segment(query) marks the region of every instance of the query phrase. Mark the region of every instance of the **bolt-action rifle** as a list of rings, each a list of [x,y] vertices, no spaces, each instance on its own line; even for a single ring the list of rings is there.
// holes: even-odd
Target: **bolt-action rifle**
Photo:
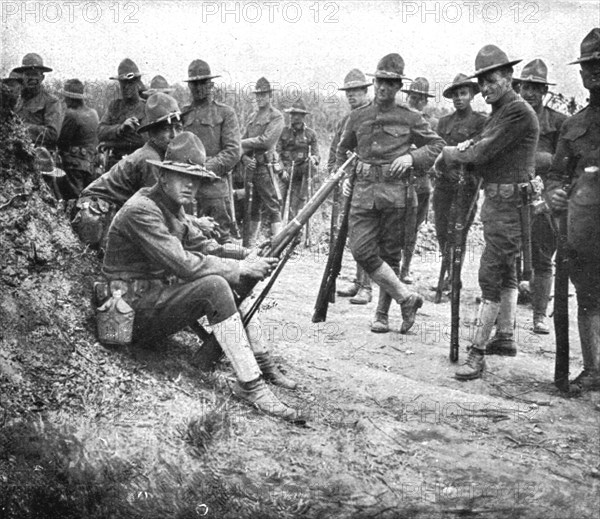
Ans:
[[[307,186],[308,198],[311,199],[313,192],[313,184],[312,161],[311,157],[312,155],[312,149],[310,145],[308,148],[308,165]],[[308,219],[306,223],[305,240],[304,246],[308,248],[311,244],[310,229],[310,220]]]
[[[292,160],[290,173],[288,181],[288,188],[286,194],[286,196],[283,213],[283,219],[284,225],[288,223],[290,214],[291,204],[291,199],[292,199],[291,195],[293,186],[293,182],[295,165],[295,161]]]

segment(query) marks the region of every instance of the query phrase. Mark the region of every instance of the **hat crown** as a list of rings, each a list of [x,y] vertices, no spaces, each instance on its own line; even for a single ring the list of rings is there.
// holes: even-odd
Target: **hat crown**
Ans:
[[[411,84],[409,89],[413,92],[418,93],[429,94],[429,82],[426,78],[422,77],[417,77]]]
[[[458,73],[454,78],[452,83],[455,84],[464,83],[462,82],[469,81],[469,77],[465,74],[461,73]]]
[[[366,83],[367,79],[365,75],[361,70],[357,69],[353,69],[344,77],[344,84],[345,86],[349,84],[356,83]]]
[[[16,71],[14,68],[13,70],[11,70],[8,76],[8,79],[16,80],[21,81],[23,80],[23,77],[21,73]]]
[[[255,91],[258,92],[267,92],[271,91],[271,87],[270,82],[264,77],[262,77],[257,80],[255,87]]]
[[[161,92],[157,92],[149,97],[145,105],[146,125],[156,122],[172,113],[179,112],[179,107],[177,101],[169,95]]]
[[[522,70],[520,79],[524,81],[531,80],[542,82],[547,82],[548,69],[545,63],[540,59],[534,59],[534,60],[526,64]]]
[[[43,60],[39,54],[35,53],[28,53],[23,57],[22,62],[22,67],[44,67]]]
[[[84,94],[84,86],[82,82],[78,79],[70,79],[65,82],[63,90],[66,92],[78,94]]]
[[[478,53],[475,60],[475,69],[477,71],[491,67],[500,66],[504,64],[508,64],[509,60],[507,54],[498,47],[490,44],[483,47]]]
[[[188,75],[190,78],[195,77],[207,76],[211,76],[211,71],[210,67],[207,62],[200,59],[196,59],[191,62],[188,68]]]
[[[165,155],[165,161],[170,161],[183,164],[190,165],[204,166],[206,159],[206,152],[204,146],[199,138],[195,134],[185,131],[175,137],[168,145]]]
[[[385,56],[378,62],[375,77],[403,78],[405,64],[403,59],[398,53],[392,53]]]
[[[163,89],[170,88],[169,84],[168,83],[164,77],[160,75],[155,75],[157,76],[153,77],[150,83],[150,88],[153,89]]]
[[[303,100],[299,99],[293,103],[291,108],[290,111],[291,112],[303,113],[307,111],[306,106]]]
[[[580,48],[581,54],[581,58],[586,58],[600,60],[600,28],[594,28],[585,36],[581,43]]]
[[[141,75],[137,66],[131,59],[125,57],[120,63],[118,67],[118,74],[119,78],[130,75],[132,79]]]

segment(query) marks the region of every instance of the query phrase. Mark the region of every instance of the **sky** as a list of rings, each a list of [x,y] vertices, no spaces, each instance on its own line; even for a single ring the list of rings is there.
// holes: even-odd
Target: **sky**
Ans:
[[[492,43],[504,50],[510,59],[523,59],[515,68],[517,77],[523,65],[535,58],[542,58],[549,67],[549,80],[556,83],[550,90],[577,97],[582,103],[587,93],[581,86],[578,66],[567,64],[579,56],[581,39],[594,27],[600,26],[600,2],[594,0],[541,2],[512,0],[474,1],[276,1],[109,1],[95,2],[82,0],[29,2],[0,0],[2,29],[0,71],[5,75],[29,52],[37,52],[54,71],[46,76],[61,79],[77,77],[83,80],[107,79],[116,74],[118,64],[125,56],[133,59],[139,67],[146,83],[159,72],[171,83],[186,80],[188,64],[194,59],[204,59],[221,78],[215,80],[245,90],[262,75],[283,89],[300,88],[325,97],[336,95],[346,73],[354,67],[373,73],[380,58],[391,52],[398,52],[406,62],[405,75],[411,78],[426,76],[438,97],[432,102],[447,103],[439,94],[458,72],[473,73],[476,54],[482,46]]]

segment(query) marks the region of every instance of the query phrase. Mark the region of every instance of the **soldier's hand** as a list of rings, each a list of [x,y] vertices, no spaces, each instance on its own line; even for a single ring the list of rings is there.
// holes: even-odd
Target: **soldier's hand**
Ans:
[[[474,142],[470,139],[460,143],[456,146],[458,150],[462,152],[469,148],[473,143]]]
[[[390,169],[390,176],[393,178],[398,178],[402,176],[407,170],[413,166],[413,158],[411,154],[406,154],[395,159],[392,163]]]
[[[139,124],[139,120],[135,117],[130,117],[123,122],[119,128],[119,133],[131,132],[135,131],[135,130]]]
[[[248,156],[243,156],[242,161],[245,167],[250,171],[255,171],[256,169],[256,159]]]
[[[280,177],[283,182],[286,183],[289,181],[289,177],[290,178],[288,173],[287,170],[282,170]]]
[[[553,210],[558,212],[566,210],[568,206],[568,198],[567,194],[565,190],[559,188],[559,189],[555,190],[551,198],[550,202]]]
[[[254,249],[244,260],[240,261],[240,275],[261,280],[270,275],[277,265],[279,261],[278,258],[268,257],[259,257],[257,249]]]
[[[343,181],[342,186],[342,195],[346,197],[350,196],[351,192],[351,182],[349,178],[347,178]]]
[[[208,234],[212,233],[215,229],[217,222],[211,217],[207,216],[203,216],[196,219],[197,226],[199,227],[204,234]]]

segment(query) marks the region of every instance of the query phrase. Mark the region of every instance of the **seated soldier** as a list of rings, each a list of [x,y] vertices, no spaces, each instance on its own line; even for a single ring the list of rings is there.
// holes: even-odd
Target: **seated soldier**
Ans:
[[[112,290],[126,286],[124,299],[135,311],[133,341],[146,342],[170,335],[206,316],[213,329],[216,340],[230,360],[238,380],[233,393],[265,412],[294,422],[303,421],[299,412],[281,403],[265,384],[263,377],[275,384],[292,389],[297,384],[283,375],[275,365],[267,349],[261,345],[250,343],[237,308],[231,286],[239,283],[241,278],[264,279],[278,264],[277,258],[262,258],[246,249],[229,244],[222,246],[202,235],[186,216],[183,206],[193,200],[203,178],[216,176],[204,167],[206,156],[202,142],[192,132],[183,132],[170,142],[164,161],[150,160],[158,169],[158,182],[152,187],[142,189],[129,200],[116,215],[110,228],[103,270],[110,282]]]

